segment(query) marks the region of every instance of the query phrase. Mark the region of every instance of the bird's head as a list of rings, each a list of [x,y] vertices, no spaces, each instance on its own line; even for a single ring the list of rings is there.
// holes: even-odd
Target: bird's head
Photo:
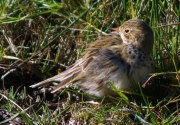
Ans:
[[[154,37],[153,32],[150,26],[149,26],[144,22],[142,20],[136,19],[131,19],[127,21],[122,24],[119,28],[113,29],[116,34],[118,33],[122,39],[124,43],[131,44],[142,50],[147,53],[152,53],[153,44],[154,40]]]

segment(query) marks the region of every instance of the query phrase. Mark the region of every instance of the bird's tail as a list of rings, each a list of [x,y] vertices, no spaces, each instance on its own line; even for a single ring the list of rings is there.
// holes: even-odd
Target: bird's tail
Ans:
[[[70,83],[78,79],[79,79],[79,78],[81,75],[81,70],[82,70],[81,68],[83,64],[84,60],[83,62],[83,59],[79,60],[72,66],[72,67],[61,73],[55,76],[40,82],[34,85],[29,86],[32,88],[35,88],[41,86],[45,86],[49,84],[54,81],[55,82],[60,82],[55,88],[52,92],[53,93],[57,91],[62,88],[69,83]]]

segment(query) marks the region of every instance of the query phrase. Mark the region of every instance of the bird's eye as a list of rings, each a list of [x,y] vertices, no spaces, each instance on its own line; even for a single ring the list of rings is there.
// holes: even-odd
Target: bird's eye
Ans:
[[[127,29],[124,31],[127,33],[130,31]]]

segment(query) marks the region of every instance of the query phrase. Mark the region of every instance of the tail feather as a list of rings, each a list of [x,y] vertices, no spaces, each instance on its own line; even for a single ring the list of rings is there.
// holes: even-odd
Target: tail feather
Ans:
[[[52,82],[60,82],[57,86],[52,92],[53,93],[60,89],[66,85],[71,82],[73,82],[73,81],[78,79],[77,77],[82,75],[80,75],[81,73],[81,69],[82,71],[81,66],[82,66],[84,61],[82,59],[80,60],[73,66],[67,70],[55,76],[40,82],[34,85],[29,86],[32,88],[35,88],[41,86],[45,86],[51,83]]]
[[[49,84],[54,81],[58,81],[56,80],[57,78],[55,77],[61,77],[57,75],[55,76],[40,82],[36,84],[30,86],[31,88],[35,88],[41,86],[45,86]]]
[[[76,80],[77,79],[78,79],[79,74],[80,76],[80,70],[79,72],[71,74],[71,76],[67,77],[58,84],[52,92],[53,93],[64,87],[66,85]]]

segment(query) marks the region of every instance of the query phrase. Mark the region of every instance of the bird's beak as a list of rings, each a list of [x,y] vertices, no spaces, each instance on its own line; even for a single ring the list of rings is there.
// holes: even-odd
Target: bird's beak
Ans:
[[[119,28],[111,28],[111,30],[116,32],[119,33],[121,32]]]

